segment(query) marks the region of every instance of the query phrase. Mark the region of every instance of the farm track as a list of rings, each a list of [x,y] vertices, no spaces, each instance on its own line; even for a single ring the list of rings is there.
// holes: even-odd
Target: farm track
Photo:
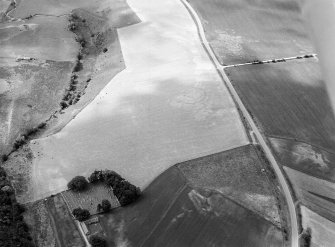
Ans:
[[[228,65],[222,66],[223,69],[234,67],[238,67],[248,65],[266,64],[273,63],[279,63],[294,60],[306,59],[311,58],[317,58],[317,54],[313,54],[315,53],[311,54],[307,54],[303,56],[297,56],[281,58],[276,59],[272,59],[260,61],[255,61],[243,63],[238,64]]]
[[[267,144],[265,139],[260,132],[253,119],[247,110],[232,84],[227,76],[224,71],[224,66],[221,65],[218,60],[211,48],[205,36],[205,33],[201,22],[197,14],[190,4],[185,0],[180,0],[189,12],[197,27],[199,37],[202,44],[208,55],[216,68],[224,83],[228,88],[233,98],[240,109],[243,115],[248,122],[255,134],[258,140],[275,172],[283,190],[288,206],[289,210],[291,227],[291,247],[298,247],[299,243],[298,222],[296,208],[293,199],[292,193],[283,173],[273,154],[272,153],[270,148]]]

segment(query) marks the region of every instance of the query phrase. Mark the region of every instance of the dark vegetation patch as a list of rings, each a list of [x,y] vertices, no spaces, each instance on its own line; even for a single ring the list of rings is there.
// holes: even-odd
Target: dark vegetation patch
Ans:
[[[25,222],[22,215],[25,209],[22,205],[16,202],[16,199],[14,194],[14,190],[11,186],[10,182],[4,169],[0,166],[0,246],[5,247],[10,247],[14,246],[21,247],[26,247],[35,246],[30,235],[28,226]]]
[[[92,246],[93,247],[105,247],[107,246],[107,242],[105,238],[103,236],[99,235],[93,235],[89,237],[89,242]]]
[[[162,174],[156,179],[144,190],[143,195],[136,204],[132,204],[126,207],[116,209],[111,213],[100,217],[100,222],[105,232],[108,242],[114,244],[115,239],[120,239],[133,245],[140,246],[206,246],[210,243],[214,246],[243,246],[246,242],[250,246],[282,246],[282,236],[280,230],[270,223],[251,211],[244,208],[223,196],[222,194],[216,191],[199,188],[193,188],[188,186],[184,177],[178,168],[173,167]]]
[[[50,217],[47,210],[45,200],[41,200],[31,203],[25,205],[28,210],[24,213],[24,218],[30,229],[31,234],[34,240],[36,246],[42,247],[45,246],[56,246],[56,239],[53,230]]]
[[[72,190],[76,192],[78,192],[86,190],[88,187],[88,182],[85,177],[81,176],[77,176],[72,179],[71,179],[67,185],[68,189]]]
[[[311,245],[311,238],[312,240],[311,230],[312,229],[308,228],[304,230],[300,238],[300,247],[310,247]]]
[[[295,60],[276,64],[266,64],[253,66],[249,65],[226,69],[228,76],[234,85],[243,102],[254,117],[257,123],[268,136],[273,137],[286,138],[304,142],[330,151],[335,149],[335,120],[333,116],[328,96],[321,78],[321,73],[318,65],[315,60]]]
[[[81,222],[89,219],[90,215],[90,212],[86,209],[79,208],[75,208],[72,212],[72,213],[76,220],[80,221]]]
[[[285,205],[285,201],[277,187],[278,183],[275,174],[267,160],[262,150],[259,146],[249,145],[241,147],[215,154],[184,162],[177,165],[178,167],[188,180],[191,186],[221,191],[225,195],[235,201],[249,209],[263,216],[275,224],[279,227],[283,226],[284,230],[286,226],[285,217],[285,206],[281,210],[280,205]],[[268,200],[261,202],[252,196],[261,195]]]

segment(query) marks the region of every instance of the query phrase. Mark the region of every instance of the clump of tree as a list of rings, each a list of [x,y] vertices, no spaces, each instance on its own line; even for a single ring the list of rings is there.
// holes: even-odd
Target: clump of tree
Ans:
[[[311,245],[311,238],[312,238],[311,234],[311,230],[310,228],[306,228],[308,229],[304,230],[301,236],[300,245],[302,247],[310,247]]]
[[[2,162],[3,162],[7,161],[9,156],[5,154],[4,153],[1,157]]]
[[[123,206],[127,205],[137,200],[141,194],[141,192],[139,188],[133,185],[120,176],[119,174],[114,171],[108,170],[97,170],[92,173],[88,179],[91,183],[103,182],[107,185],[112,187],[114,195],[116,196],[122,207]]]
[[[26,135],[22,135],[20,136],[15,140],[14,145],[14,149],[16,150],[20,148],[22,146],[27,143],[27,137]]]
[[[111,209],[111,202],[110,204],[109,200],[105,199],[103,201],[102,199],[101,208],[104,213],[105,211],[105,213],[110,211]]]
[[[69,189],[77,192],[84,191],[88,186],[88,182],[85,177],[81,176],[76,176],[67,184],[68,188]]]
[[[79,61],[81,60],[77,60],[75,65],[73,69],[73,72],[78,72],[83,69],[83,66],[81,62]]]
[[[7,177],[6,173],[2,167],[0,167],[0,246],[5,247],[17,246],[20,247],[33,247],[34,245],[31,237],[29,233],[29,228],[23,219],[22,213],[24,212],[25,208],[21,204],[17,203],[15,197],[14,192]]]
[[[73,216],[79,221],[81,221],[81,222],[86,220],[89,219],[90,215],[90,212],[86,209],[79,208],[75,208],[72,212]]]
[[[91,237],[90,235],[89,242],[92,246],[93,247],[105,247],[107,246],[107,242],[105,238],[99,235],[92,235]]]

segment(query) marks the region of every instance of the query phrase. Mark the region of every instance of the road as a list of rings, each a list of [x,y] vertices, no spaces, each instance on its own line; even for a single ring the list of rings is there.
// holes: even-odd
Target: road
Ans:
[[[228,88],[231,94],[251,128],[257,138],[276,174],[285,196],[288,206],[290,218],[291,226],[291,247],[298,247],[299,245],[298,222],[296,209],[291,192],[291,191],[287,182],[280,167],[261,133],[260,132],[253,119],[247,110],[239,96],[236,91],[231,82],[225,73],[224,68],[219,62],[211,48],[206,38],[204,30],[200,19],[195,11],[189,3],[185,0],[180,0],[187,9],[195,23],[197,27],[199,36],[202,44],[221,77],[222,77],[224,83]]]

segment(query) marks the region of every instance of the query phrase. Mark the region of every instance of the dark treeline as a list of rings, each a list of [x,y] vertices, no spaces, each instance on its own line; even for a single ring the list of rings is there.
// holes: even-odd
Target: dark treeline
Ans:
[[[14,191],[3,168],[0,166],[0,247],[31,247],[35,246],[29,233],[29,229],[26,223],[25,223],[22,215],[25,210],[21,204],[17,203],[15,198]]]

